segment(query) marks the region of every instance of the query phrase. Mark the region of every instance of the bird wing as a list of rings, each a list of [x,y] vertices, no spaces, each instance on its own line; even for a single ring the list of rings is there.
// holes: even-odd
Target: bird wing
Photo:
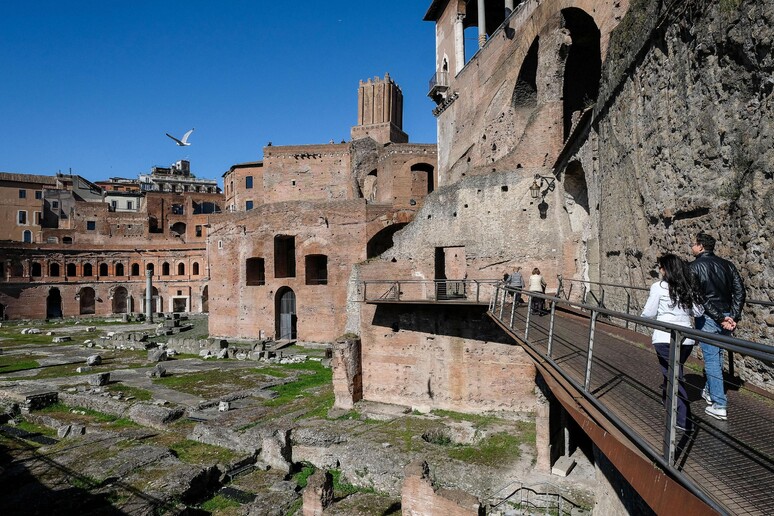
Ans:
[[[189,137],[194,130],[194,128],[190,129],[192,130],[187,131],[184,135],[182,139],[182,143],[185,144],[186,144]]]
[[[167,136],[175,141],[179,145],[184,145],[184,143],[180,140],[176,138],[168,133],[165,133],[166,135]]]

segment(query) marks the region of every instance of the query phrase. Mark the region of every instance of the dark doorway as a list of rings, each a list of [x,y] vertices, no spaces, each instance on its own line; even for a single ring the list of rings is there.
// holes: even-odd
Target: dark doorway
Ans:
[[[601,70],[600,32],[591,16],[581,9],[575,8],[567,8],[562,11],[564,26],[570,33],[572,41],[565,64],[563,86],[564,138],[568,138],[573,125],[579,114],[585,110],[593,108],[597,100]]]
[[[208,305],[208,287],[209,286],[205,285],[202,291],[202,297],[201,301],[202,311],[203,313],[207,313],[209,312]]]
[[[275,273],[275,278],[296,277],[295,260],[295,237],[288,235],[277,235],[274,239],[274,251]]]
[[[79,313],[83,315],[95,314],[95,292],[93,288],[89,287],[83,287],[80,292]]]
[[[172,301],[173,306],[172,307],[172,311],[176,313],[182,313],[187,311],[187,298],[173,298]]]
[[[124,287],[117,287],[113,295],[113,299],[112,308],[113,313],[118,314],[128,313],[128,290]]]
[[[287,339],[297,339],[297,333],[296,296],[292,289],[283,286],[277,293],[275,300],[276,328],[277,340]]]
[[[62,300],[60,291],[56,288],[51,288],[47,297],[46,304],[46,319],[57,318],[61,318],[63,314],[62,313]]]

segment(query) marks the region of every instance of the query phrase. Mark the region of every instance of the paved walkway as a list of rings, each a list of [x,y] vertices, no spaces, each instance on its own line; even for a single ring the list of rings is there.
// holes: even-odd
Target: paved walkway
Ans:
[[[701,362],[691,359],[686,367],[686,378],[693,422],[696,430],[692,435],[681,439],[676,459],[676,467],[732,513],[774,515],[774,400],[733,385],[728,386],[729,408],[727,421],[719,421],[704,414],[705,402],[700,396],[704,382]],[[662,405],[660,388],[662,376],[648,337],[631,331],[598,322],[596,328],[590,389],[591,393],[657,450],[662,450],[667,415]],[[557,311],[551,357],[569,376],[583,385],[586,366],[589,320],[574,314]],[[529,340],[541,354],[546,354],[550,315],[539,317],[531,316]],[[516,309],[513,325],[519,336],[523,337],[526,318],[526,307]],[[510,303],[502,315],[507,324],[510,319]]]

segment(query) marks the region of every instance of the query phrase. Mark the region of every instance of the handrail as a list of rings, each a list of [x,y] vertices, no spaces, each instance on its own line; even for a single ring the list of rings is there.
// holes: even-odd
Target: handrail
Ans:
[[[530,338],[531,310],[527,311],[522,340],[597,409],[603,414],[646,454],[668,471],[701,500],[721,513],[727,512],[691,478],[681,474],[675,465],[677,445],[677,413],[679,344],[687,337],[693,338],[770,363],[774,362],[774,346],[728,336],[707,333],[694,329],[619,312],[603,307],[562,299],[559,293],[555,296],[512,287],[499,283],[495,288],[489,308],[489,315],[516,334],[523,330],[514,328],[513,301],[509,320],[504,316],[507,300],[511,294],[541,299],[550,303],[551,308],[546,351],[542,352]],[[599,315],[620,319],[650,328],[666,331],[670,334],[670,356],[667,379],[667,419],[664,431],[664,450],[657,450],[642,436],[607,407],[605,402],[599,400],[590,387],[594,349],[595,329]],[[577,380],[562,368],[552,357],[552,343],[554,335],[554,319],[557,305],[566,306],[591,313],[586,355],[586,366],[581,379]]]
[[[488,304],[490,300],[487,296],[490,290],[486,287],[496,285],[501,279],[445,279],[429,280],[408,279],[404,280],[366,280],[362,282],[362,302],[407,302],[472,303],[481,303]]]

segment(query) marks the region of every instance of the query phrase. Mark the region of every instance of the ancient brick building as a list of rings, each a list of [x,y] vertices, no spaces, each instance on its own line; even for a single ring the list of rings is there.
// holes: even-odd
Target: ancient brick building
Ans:
[[[401,280],[398,290],[407,299],[416,281],[422,279],[424,292],[411,303],[369,302],[361,305],[360,324],[348,327],[362,336],[363,397],[367,399],[408,405],[425,410],[439,408],[468,411],[533,409],[535,370],[525,353],[489,323],[484,307],[463,304],[479,294],[485,299],[488,291],[474,281],[497,280],[518,265],[528,271],[538,266],[548,282],[549,292],[557,288],[557,276],[596,277],[589,247],[594,243],[585,174],[577,161],[567,162],[594,106],[610,34],[627,11],[627,1],[526,1],[522,2],[434,0],[424,18],[436,24],[436,63],[429,95],[437,104],[433,111],[438,123],[438,187],[427,199],[412,223],[396,236],[395,245],[375,259],[356,267],[356,276],[363,282]],[[440,287],[457,289],[459,306],[433,304]],[[478,49],[464,49],[468,31],[477,36]],[[386,283],[384,297],[391,298],[390,286]]]
[[[5,196],[20,197],[20,185],[32,185],[28,196],[37,200],[29,211],[39,213],[37,226],[30,225],[31,235],[22,234],[0,242],[0,307],[5,318],[47,318],[67,316],[120,314],[145,311],[146,269],[153,270],[152,312],[206,312],[208,308],[207,284],[209,271],[206,248],[209,217],[223,208],[223,197],[214,180],[198,179],[191,175],[188,162],[179,162],[170,169],[155,167],[152,173],[138,180],[112,180],[102,182],[102,187],[76,175],[39,176],[3,175],[0,190]],[[3,217],[22,208],[9,203],[0,208]]]
[[[352,128],[352,141],[347,143],[263,147],[263,161],[234,165],[224,176],[226,203],[231,212],[213,217],[209,235],[210,285],[210,334],[235,338],[254,338],[260,335],[279,339],[296,338],[309,341],[329,341],[344,333],[351,290],[350,273],[353,264],[372,258],[391,246],[393,234],[409,222],[437,183],[435,145],[411,144],[402,129],[402,92],[389,76],[360,82],[358,125]]]

